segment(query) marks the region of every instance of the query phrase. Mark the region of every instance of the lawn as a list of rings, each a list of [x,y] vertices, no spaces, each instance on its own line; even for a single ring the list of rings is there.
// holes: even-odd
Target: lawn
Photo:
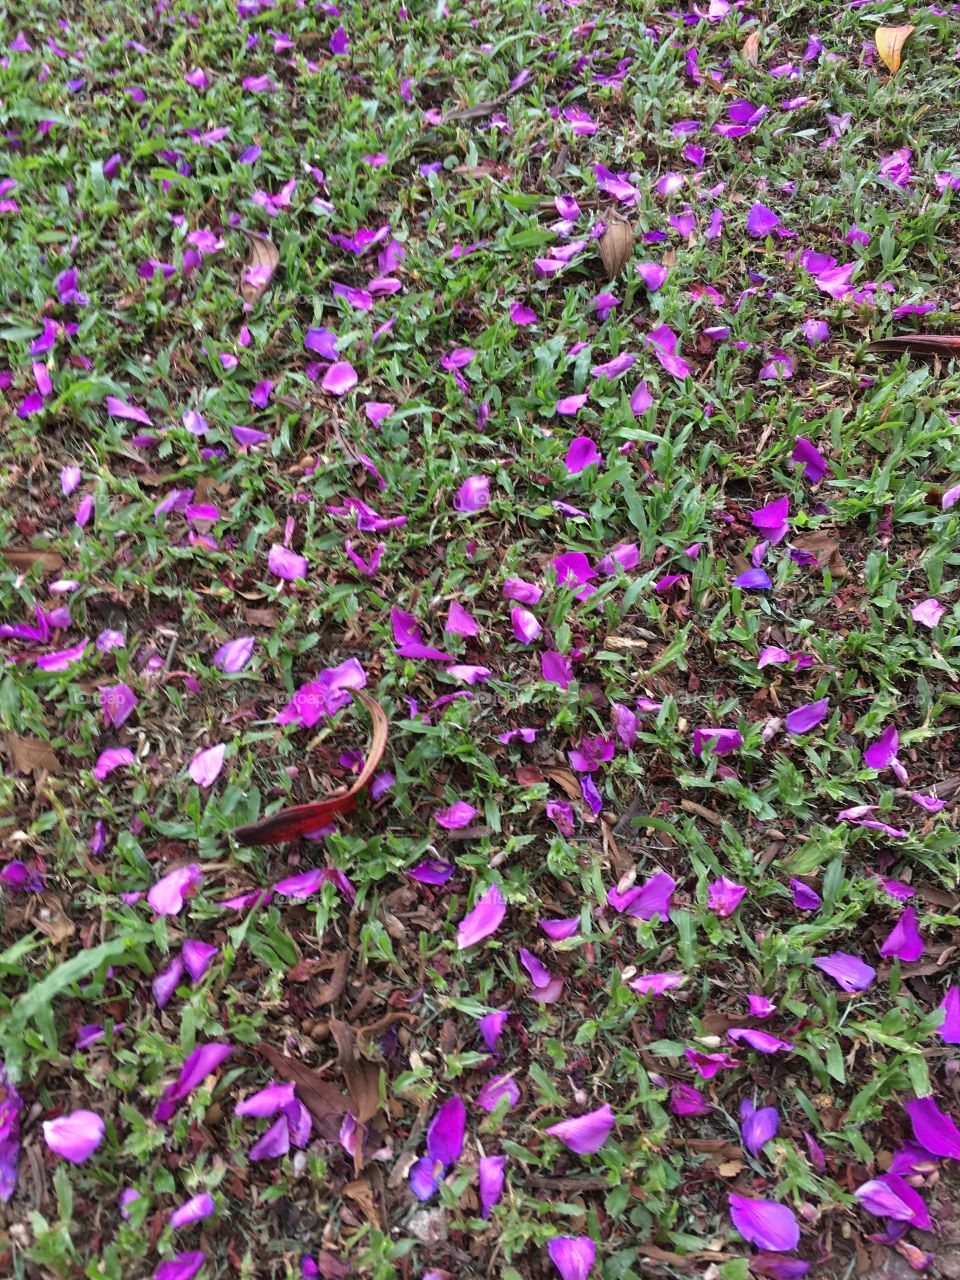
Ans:
[[[401,4],[39,0],[14,7],[0,38],[0,487],[0,1272],[18,1277],[603,1280],[960,1276],[960,776],[960,366],[951,354],[872,346],[883,337],[956,332],[960,218],[960,7],[876,2],[534,4],[505,0]]]

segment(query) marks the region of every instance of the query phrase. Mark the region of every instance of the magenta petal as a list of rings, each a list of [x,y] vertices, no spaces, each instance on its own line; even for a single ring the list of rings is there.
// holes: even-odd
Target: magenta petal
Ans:
[[[279,544],[273,544],[270,549],[268,557],[268,568],[271,573],[285,581],[293,581],[306,579],[308,571],[308,563],[306,558]]]
[[[863,755],[864,763],[870,768],[880,770],[889,766],[896,758],[899,747],[898,732],[895,725],[891,724],[886,727],[879,739],[864,750]]]
[[[451,602],[448,611],[447,619],[444,630],[448,634],[467,636],[476,636],[480,629],[475,619],[460,605],[456,602]]]
[[[925,947],[917,926],[917,917],[915,909],[908,906],[904,910],[898,922],[880,947],[880,955],[885,956],[893,956],[905,962],[915,961],[923,954]]]
[[[545,1132],[557,1138],[570,1150],[579,1154],[592,1154],[603,1146],[615,1126],[615,1117],[609,1104],[605,1104],[596,1110],[579,1117],[557,1123],[546,1128]]]
[[[123,766],[133,764],[135,759],[133,753],[129,748],[122,747],[120,748],[108,748],[100,754],[93,768],[93,776],[99,781],[103,781],[110,773]]]
[[[206,1261],[206,1255],[201,1251],[179,1252],[174,1259],[162,1262],[153,1273],[153,1280],[193,1280]]]
[[[755,238],[763,238],[776,229],[780,223],[779,216],[761,202],[755,202],[749,211],[746,222],[746,227],[749,235]]]
[[[680,987],[686,980],[685,975],[672,973],[656,973],[639,976],[628,983],[629,987],[641,995],[660,995],[670,990]]]
[[[936,1155],[960,1160],[960,1132],[951,1118],[940,1111],[933,1097],[928,1095],[904,1104],[910,1119],[916,1141],[927,1150]]]
[[[458,926],[458,949],[462,950],[481,941],[495,931],[502,922],[506,912],[506,906],[498,885],[492,885]]]
[[[498,1010],[482,1016],[478,1021],[478,1027],[488,1049],[495,1055],[498,1051],[498,1042],[509,1016],[508,1011]]]
[[[485,1219],[489,1217],[493,1208],[501,1197],[504,1185],[506,1156],[484,1156],[479,1159],[478,1166],[479,1194],[481,1209],[481,1216]]]
[[[872,983],[876,975],[876,970],[858,957],[842,952],[836,952],[829,955],[815,958],[812,964],[835,979],[842,989],[849,992],[865,991]]]
[[[411,1166],[408,1177],[412,1193],[422,1202],[428,1201],[435,1193],[439,1185],[444,1170],[442,1164],[426,1156],[418,1160]]]
[[[520,1098],[520,1091],[514,1079],[510,1076],[498,1075],[488,1080],[478,1093],[475,1100],[477,1105],[487,1112],[492,1112],[502,1098],[507,1098],[510,1108],[515,1107]]]
[[[577,917],[554,919],[540,919],[538,923],[543,932],[553,941],[564,940],[573,936],[579,931],[581,918]],[[960,988],[956,989],[960,993]]]
[[[160,1009],[164,1009],[172,997],[183,975],[184,969],[181,957],[174,957],[166,969],[157,974],[151,985],[155,1001]]]
[[[797,708],[787,714],[785,722],[787,732],[794,734],[804,734],[817,726],[829,715],[829,698],[824,698]]]
[[[294,1086],[290,1083],[273,1083],[237,1103],[235,1113],[240,1116],[253,1116],[263,1118],[269,1117],[292,1106],[295,1101]]]
[[[438,825],[448,830],[456,830],[469,826],[479,814],[478,810],[471,805],[463,801],[457,801],[447,809],[434,811],[434,818]]]
[[[708,907],[721,917],[727,917],[734,912],[747,892],[746,886],[740,885],[723,876],[709,884],[708,890]]]
[[[87,1110],[80,1110],[43,1123],[42,1128],[44,1140],[49,1149],[75,1165],[86,1161],[100,1145],[104,1137],[105,1127],[103,1119],[95,1113]]]
[[[791,1209],[774,1201],[754,1199],[731,1194],[728,1198],[731,1219],[736,1230],[749,1242],[773,1252],[789,1252],[798,1246],[800,1237],[799,1228],[795,1215]]]
[[[591,438],[584,436],[578,436],[571,441],[565,459],[565,465],[568,472],[572,475],[581,473],[586,467],[599,464],[602,460],[594,442]]]
[[[345,394],[357,384],[358,376],[353,366],[348,361],[337,361],[328,368],[322,380],[321,385],[323,390],[340,397]]]
[[[946,1044],[960,1044],[960,987],[955,986],[948,989],[944,999],[938,1007],[944,1011],[944,1017],[939,1028],[939,1035]]]
[[[199,864],[190,864],[172,870],[152,886],[147,895],[147,900],[152,909],[159,915],[177,915],[182,908],[185,899],[193,894],[200,885],[202,878],[202,872]]]
[[[186,939],[182,946],[181,955],[184,967],[194,983],[199,982],[207,971],[215,956],[219,955],[219,950],[216,946],[192,939]]]
[[[210,1193],[199,1193],[169,1214],[169,1223],[174,1228],[179,1228],[201,1220],[212,1215],[215,1211],[215,1203]]]
[[[790,883],[793,903],[799,910],[809,911],[818,910],[822,905],[822,900],[819,894],[814,890],[797,879],[791,879]]]
[[[741,1109],[743,1144],[752,1155],[758,1156],[765,1143],[776,1135],[779,1123],[776,1109],[772,1107],[756,1109],[746,1099]]]
[[[914,606],[911,610],[911,615],[914,620],[932,629],[936,627],[946,610],[935,598],[929,598]]]
[[[455,1094],[439,1108],[428,1129],[426,1144],[428,1156],[446,1166],[452,1165],[459,1159],[463,1149],[466,1117],[466,1109],[461,1097]]]
[[[550,1239],[547,1245],[549,1256],[562,1280],[587,1280],[594,1265],[596,1257],[596,1245],[588,1236],[576,1237],[561,1236]]]
[[[541,671],[543,680],[555,684],[564,689],[568,688],[573,679],[573,672],[569,660],[562,654],[552,651],[546,651],[541,654]]]
[[[575,416],[586,403],[588,398],[588,394],[584,393],[564,398],[557,401],[555,410],[558,415],[563,416]]]
[[[917,1192],[898,1175],[887,1173],[856,1188],[854,1194],[867,1210],[877,1216],[889,1218],[895,1221],[905,1222],[924,1230],[932,1230],[932,1225],[924,1202]]]
[[[728,1038],[735,1043],[744,1042],[756,1051],[768,1054],[790,1051],[793,1049],[793,1045],[766,1032],[748,1028],[733,1028],[728,1031]]]
[[[457,511],[463,514],[475,513],[487,507],[490,499],[490,486],[488,477],[477,475],[468,478],[461,486],[453,505]]]
[[[227,642],[218,649],[214,658],[214,665],[217,670],[229,674],[235,674],[244,669],[252,655],[255,642],[254,637],[239,637]]]
[[[189,776],[196,784],[205,788],[210,786],[215,782],[223,767],[226,748],[225,742],[215,745],[196,754],[191,761],[188,767]]]
[[[251,1148],[247,1157],[250,1161],[277,1158],[286,1154],[290,1148],[289,1127],[286,1117],[281,1114]]]
[[[681,1082],[674,1085],[671,1090],[669,1108],[672,1113],[678,1115],[701,1115],[708,1114],[711,1108],[702,1095],[695,1087]]]

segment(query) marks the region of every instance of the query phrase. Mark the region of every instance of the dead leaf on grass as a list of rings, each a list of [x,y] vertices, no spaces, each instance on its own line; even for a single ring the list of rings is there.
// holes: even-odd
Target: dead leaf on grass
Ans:
[[[269,238],[259,233],[243,229],[242,233],[247,240],[250,247],[250,254],[244,268],[240,288],[241,295],[246,303],[252,305],[263,295],[279,262],[279,251]]]
[[[927,356],[937,356],[944,359],[954,358],[960,356],[960,335],[919,334],[899,335],[875,340],[869,344],[867,350],[881,354],[907,354]]]
[[[349,1109],[349,1101],[338,1087],[296,1059],[280,1052],[264,1042],[260,1042],[255,1047],[256,1052],[266,1059],[278,1074],[295,1086],[297,1096],[317,1122],[319,1133],[330,1141],[338,1137],[342,1117]]]
[[[11,734],[6,735],[6,744],[16,771],[25,774],[37,771],[58,772],[60,765],[58,756],[49,743],[37,738]]]
[[[903,48],[906,41],[916,28],[912,23],[894,27],[882,26],[877,28],[875,32],[875,42],[879,55],[891,74],[895,75],[900,68]]]
[[[543,774],[558,785],[571,800],[582,800],[582,791],[579,783],[572,771],[562,766],[545,766],[543,770]]]
[[[629,222],[616,213],[610,213],[605,232],[598,239],[599,249],[608,280],[613,281],[623,270],[631,255],[633,246],[633,233]]]
[[[839,543],[823,530],[817,530],[796,536],[793,541],[794,546],[815,556],[818,567],[829,571],[833,580],[838,581],[847,577],[847,567],[840,552]]]
[[[742,49],[742,53],[745,61],[750,65],[756,67],[758,64],[759,56],[760,34],[757,30],[747,36]]]
[[[26,572],[35,565],[40,565],[45,572],[55,572],[61,569],[64,563],[62,558],[57,552],[52,550],[27,548],[21,549],[6,548],[0,551],[0,556],[14,568],[21,572]]]
[[[380,1108],[380,1069],[376,1064],[357,1055],[354,1029],[346,1023],[332,1018],[329,1025],[337,1047],[338,1063],[343,1074],[351,1100],[350,1110],[359,1123],[367,1124]]]
[[[335,1002],[343,993],[346,987],[350,961],[350,952],[344,951],[334,955],[331,966],[331,975],[328,981],[318,988],[313,995],[315,1005],[323,1005]]]
[[[376,1204],[372,1187],[367,1179],[359,1179],[344,1186],[343,1195],[352,1200],[358,1205],[370,1224],[377,1230],[381,1230],[382,1224]]]
[[[55,944],[60,944],[73,936],[77,927],[66,913],[63,901],[54,893],[48,893],[38,898],[24,918]]]

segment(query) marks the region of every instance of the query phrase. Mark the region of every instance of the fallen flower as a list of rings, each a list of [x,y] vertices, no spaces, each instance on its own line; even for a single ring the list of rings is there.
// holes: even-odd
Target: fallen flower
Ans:
[[[147,895],[148,904],[159,915],[177,915],[182,909],[185,899],[192,896],[199,887],[202,880],[202,872],[198,863],[173,869],[152,886]]]
[[[788,713],[785,720],[786,731],[793,734],[804,734],[816,727],[829,715],[829,698],[824,698],[812,703],[801,706]]]
[[[587,1280],[594,1265],[596,1257],[596,1245],[589,1237],[583,1236],[579,1237],[559,1236],[549,1240],[547,1245],[549,1256],[562,1280]]]
[[[605,1104],[596,1110],[579,1117],[556,1123],[546,1128],[544,1132],[558,1139],[570,1150],[578,1154],[593,1154],[603,1146],[615,1126],[615,1117],[609,1104]]]
[[[729,1194],[728,1199],[731,1219],[735,1228],[744,1239],[760,1248],[776,1252],[788,1252],[798,1247],[800,1235],[797,1220],[791,1209],[774,1201],[755,1199]]]
[[[904,910],[899,920],[880,947],[880,954],[886,957],[893,956],[905,962],[915,961],[923,954],[925,947],[917,926],[917,917],[915,909],[909,906],[904,908]]]
[[[847,992],[858,992],[866,990],[871,984],[876,976],[876,970],[858,957],[842,952],[836,952],[829,955],[815,958],[812,963],[816,967],[833,978]]]
[[[756,1158],[765,1144],[777,1134],[779,1123],[776,1107],[756,1109],[748,1099],[743,1100],[740,1110],[742,1138],[746,1149]]]
[[[494,932],[502,922],[506,912],[506,904],[497,885],[492,885],[474,907],[459,924],[457,937],[458,949],[462,950],[479,942]]]
[[[221,771],[224,763],[226,743],[219,743],[196,754],[192,759],[188,767],[189,776],[198,785],[205,788],[210,786],[215,782]]]
[[[928,1095],[905,1103],[904,1105],[910,1119],[915,1139],[920,1146],[936,1155],[960,1160],[960,1132],[951,1118],[943,1113],[932,1096]]]
[[[502,1156],[481,1156],[478,1163],[478,1187],[482,1218],[487,1219],[500,1199],[504,1188],[506,1157]]]
[[[937,626],[946,610],[935,598],[929,598],[913,606],[911,610],[911,616],[913,620],[932,629]]]
[[[708,907],[721,917],[730,916],[736,909],[747,892],[746,886],[740,885],[730,880],[726,876],[722,876],[710,884],[708,888]]]
[[[87,1160],[100,1145],[104,1137],[105,1127],[103,1119],[94,1112],[87,1110],[79,1110],[43,1123],[42,1128],[44,1140],[49,1149],[75,1165]]]

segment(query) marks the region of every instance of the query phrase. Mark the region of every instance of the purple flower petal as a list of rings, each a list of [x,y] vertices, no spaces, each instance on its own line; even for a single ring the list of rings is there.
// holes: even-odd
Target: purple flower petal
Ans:
[[[448,830],[457,830],[469,826],[479,814],[479,810],[464,801],[458,801],[444,810],[438,810],[434,812],[434,820],[442,827]]]
[[[702,1095],[694,1086],[682,1082],[676,1084],[672,1087],[670,1095],[669,1108],[672,1113],[678,1115],[704,1115],[709,1113],[711,1108]]]
[[[501,1098],[508,1098],[509,1108],[515,1107],[520,1098],[520,1090],[513,1078],[505,1075],[497,1075],[488,1080],[478,1093],[476,1099],[477,1105],[487,1112],[493,1112]]]
[[[546,651],[541,654],[541,671],[543,680],[555,684],[564,689],[568,688],[573,679],[573,672],[569,660],[562,654],[552,651]]]
[[[721,917],[727,917],[734,912],[747,892],[746,886],[740,885],[723,876],[709,884],[708,890],[708,907]]]
[[[932,1225],[925,1205],[919,1194],[898,1175],[887,1173],[856,1188],[854,1194],[866,1209],[877,1216],[889,1218],[895,1221],[905,1222],[924,1230],[932,1230]]]
[[[579,1154],[593,1154],[603,1146],[615,1126],[615,1117],[609,1104],[605,1104],[596,1110],[579,1117],[557,1123],[546,1128],[545,1132],[558,1139],[570,1150]]]
[[[756,1244],[759,1248],[777,1252],[788,1252],[797,1248],[800,1237],[799,1226],[792,1209],[773,1201],[748,1198],[730,1194],[728,1198],[731,1219],[735,1228],[748,1242]]]
[[[457,937],[458,949],[462,950],[479,942],[494,932],[502,922],[506,912],[506,906],[498,885],[492,885],[474,907],[459,924]]]
[[[147,901],[154,912],[159,915],[177,915],[182,908],[185,899],[193,895],[199,887],[202,880],[202,871],[197,863],[173,869],[151,887],[147,896]]]
[[[940,1111],[933,1097],[929,1095],[904,1104],[912,1125],[914,1136],[918,1144],[935,1155],[956,1159],[960,1159],[960,1132],[951,1118]]]
[[[294,1087],[293,1083],[273,1083],[237,1103],[235,1113],[239,1116],[252,1116],[262,1118],[268,1118],[291,1107],[295,1101]]]
[[[892,956],[906,962],[916,961],[923,954],[925,946],[918,930],[916,910],[908,906],[904,910],[899,920],[880,947],[880,954],[885,957]]]
[[[738,575],[733,581],[732,585],[743,589],[754,590],[768,590],[772,588],[772,582],[768,574],[760,568],[751,568]]]
[[[322,380],[321,385],[324,390],[338,397],[343,395],[357,385],[358,376],[353,366],[348,361],[337,361],[328,368]]]
[[[220,743],[195,754],[188,767],[189,776],[196,784],[203,787],[209,787],[215,782],[223,767],[226,748],[226,743]]]
[[[490,499],[490,487],[488,477],[479,475],[469,477],[461,486],[454,502],[455,509],[464,514],[474,513],[487,507]]]
[[[668,991],[680,987],[686,980],[685,975],[672,973],[655,973],[636,977],[628,983],[629,987],[640,995],[661,995]]]
[[[166,1007],[173,995],[183,975],[184,967],[181,957],[174,957],[169,965],[154,978],[151,985],[153,994],[158,1008],[162,1009]]]
[[[271,573],[282,580],[289,581],[305,580],[308,572],[308,563],[306,557],[296,554],[288,548],[278,544],[273,544],[270,549],[268,557],[268,568]]]
[[[621,895],[616,889],[608,890],[608,902],[618,911],[624,912],[632,917],[647,920],[656,915],[664,919],[669,915],[672,893],[676,886],[675,881],[666,873],[660,872],[641,885],[632,887]]]
[[[463,1149],[466,1118],[466,1109],[461,1097],[455,1094],[439,1108],[428,1129],[426,1144],[428,1156],[446,1166],[452,1165],[459,1159]]]
[[[201,1193],[194,1196],[169,1214],[169,1224],[175,1229],[192,1224],[212,1215],[215,1211],[215,1203],[210,1193]]]
[[[876,970],[859,958],[848,953],[836,952],[829,955],[815,958],[812,965],[834,978],[844,991],[851,992],[865,991],[872,983],[876,975]]]
[[[442,1164],[426,1156],[415,1162],[410,1169],[408,1177],[410,1186],[413,1193],[420,1201],[426,1202],[435,1194],[444,1172]]]
[[[568,473],[572,475],[581,473],[586,467],[593,465],[599,465],[602,460],[594,442],[590,437],[580,436],[573,439],[569,445],[565,460],[565,465]]]
[[[741,1104],[742,1136],[745,1147],[754,1157],[758,1156],[766,1142],[776,1136],[779,1125],[778,1113],[774,1107],[755,1109],[747,1099]]]
[[[822,898],[813,889],[796,879],[791,879],[790,883],[793,903],[799,910],[810,911],[819,910],[822,905]]]
[[[219,950],[216,946],[192,939],[186,939],[183,943],[181,952],[184,967],[195,984],[203,978],[214,958],[219,954]]]
[[[249,1161],[255,1161],[278,1158],[288,1153],[290,1145],[290,1136],[289,1125],[285,1116],[280,1115],[251,1148],[246,1156]]]
[[[498,1054],[498,1042],[509,1016],[507,1011],[497,1010],[484,1015],[478,1020],[478,1026],[484,1041],[491,1053]]]
[[[489,1218],[493,1208],[501,1198],[504,1187],[506,1156],[484,1156],[479,1159],[478,1166],[479,1196],[481,1208],[481,1216],[485,1219]]]
[[[947,1044],[960,1044],[960,986],[950,987],[938,1008],[944,1010],[944,1017],[939,1027],[940,1038]]]
[[[74,1164],[80,1164],[87,1160],[100,1145],[105,1133],[104,1121],[99,1115],[88,1110],[78,1110],[53,1120],[43,1122],[42,1128],[44,1140],[49,1149]]]
[[[583,393],[563,398],[557,401],[555,408],[555,412],[561,416],[576,416],[586,403],[588,399],[588,393]]]
[[[804,734],[816,727],[829,715],[829,698],[824,698],[797,708],[786,714],[785,725],[787,732],[794,734]]]
[[[728,754],[736,750],[743,745],[743,738],[738,730],[703,726],[693,729],[693,754],[699,758],[706,747],[711,754],[720,756]]]
[[[158,1266],[153,1275],[153,1280],[193,1280],[206,1261],[206,1255],[201,1251],[179,1252],[174,1259],[163,1262]]]
[[[763,1031],[749,1028],[731,1028],[727,1034],[729,1039],[735,1043],[744,1042],[756,1051],[768,1054],[790,1051],[794,1048],[792,1044]]]
[[[251,659],[255,644],[254,637],[244,636],[227,642],[218,649],[214,657],[214,665],[217,670],[229,674],[235,674],[244,669]]]
[[[749,211],[746,220],[746,228],[749,235],[755,238],[763,238],[778,228],[780,224],[780,218],[776,213],[760,202],[755,202]]]
[[[911,615],[914,620],[932,629],[936,627],[946,610],[935,598],[929,598],[913,606],[911,610]]]
[[[549,1256],[562,1280],[587,1280],[596,1260],[596,1244],[587,1236],[576,1237],[559,1236],[549,1240],[547,1245]]]

